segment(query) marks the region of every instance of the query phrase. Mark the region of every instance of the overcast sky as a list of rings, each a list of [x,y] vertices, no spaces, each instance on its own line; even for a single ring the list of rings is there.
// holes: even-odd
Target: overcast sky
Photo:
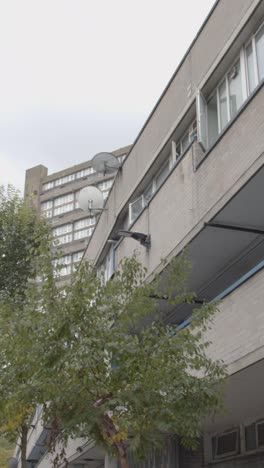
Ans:
[[[216,0],[0,0],[0,184],[11,183],[22,190],[24,182],[25,169],[40,164],[47,166],[50,173],[87,160],[100,151],[110,151],[133,142],[209,11]]]

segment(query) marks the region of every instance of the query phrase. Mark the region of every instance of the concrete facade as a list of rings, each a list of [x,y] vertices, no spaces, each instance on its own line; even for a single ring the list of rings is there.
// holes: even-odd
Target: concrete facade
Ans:
[[[33,205],[42,215],[51,214],[47,219],[53,230],[55,237],[59,240],[58,248],[62,250],[64,256],[72,256],[71,266],[79,262],[73,260],[75,254],[81,256],[84,252],[88,243],[96,222],[96,218],[90,224],[84,212],[76,206],[76,196],[81,189],[89,185],[93,185],[99,187],[106,182],[106,189],[102,190],[106,198],[114,178],[113,174],[100,174],[92,171],[91,161],[85,162],[62,170],[62,171],[48,175],[48,169],[44,166],[38,166],[31,168],[26,171],[25,186],[25,192],[24,196],[28,203]],[[122,161],[131,147],[129,146],[114,151],[113,154]],[[55,206],[62,209],[69,208],[67,199],[70,196],[74,197],[72,209],[58,214],[55,211]],[[53,212],[49,213],[50,209],[42,210],[45,204],[53,204]],[[60,280],[64,281],[68,279],[70,275],[66,269]],[[57,204],[61,197],[65,197],[65,203]],[[74,227],[83,226],[78,229]]]

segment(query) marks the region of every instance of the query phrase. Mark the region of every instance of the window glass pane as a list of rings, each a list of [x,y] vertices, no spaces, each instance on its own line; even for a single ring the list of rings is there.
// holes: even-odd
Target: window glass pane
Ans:
[[[132,203],[130,205],[130,222],[133,222],[141,212],[144,206],[144,203],[142,195],[141,197],[136,200]]]
[[[217,456],[220,456],[231,453],[235,453],[237,450],[238,431],[234,431],[220,436],[217,439],[217,453],[216,451]]]
[[[61,178],[56,180],[55,181],[55,186],[57,186],[61,184],[62,183],[62,179]]]
[[[156,178],[156,186],[158,189],[166,178],[169,173],[169,160],[168,160],[162,169],[159,173]]]
[[[226,82],[226,80],[225,79],[219,87],[219,102],[220,110],[219,108],[220,114],[220,118],[221,130],[225,127],[228,122],[228,118],[227,101]]]
[[[209,148],[215,142],[218,136],[218,121],[217,106],[217,102],[216,93],[214,93],[214,94],[210,99],[208,102],[207,106],[208,126],[208,138]]]
[[[71,263],[71,255],[68,255],[64,256],[57,260],[59,261],[57,263],[61,265],[66,265]]]
[[[59,276],[63,276],[70,275],[71,273],[71,265],[67,266],[66,266],[59,270],[58,272]]]
[[[184,136],[181,141],[181,151],[182,153],[188,148],[189,144],[189,132],[187,132]]]
[[[257,425],[258,431],[258,446],[264,446],[264,423],[260,423]]]
[[[228,75],[229,93],[230,99],[230,113],[231,117],[234,115],[241,106],[243,102],[242,89],[241,75],[240,62],[238,61],[232,69],[230,73]]]
[[[72,234],[66,234],[68,235],[64,235],[56,238],[55,243],[61,245],[59,244],[64,244],[72,241]]]
[[[254,71],[254,65],[253,54],[252,41],[246,49],[246,57],[247,69],[247,73],[249,92],[251,93],[254,89],[256,86],[256,79]]]
[[[151,182],[151,183],[146,189],[144,192],[144,197],[146,201],[149,201],[151,199],[153,192],[153,182]]]
[[[65,205],[54,209],[54,216],[59,215],[65,213],[74,209],[73,204],[74,203],[70,203],[70,204]]]
[[[91,225],[95,224],[96,221],[94,217],[90,218],[88,218],[82,219],[74,223],[74,230],[80,229]]]
[[[43,202],[41,205],[41,211],[48,210],[46,209],[51,209],[53,205],[53,204],[52,200],[48,200],[50,201]]]
[[[52,210],[48,210],[48,211],[43,212],[43,216],[47,218],[52,217]]]
[[[88,228],[88,229],[81,230],[74,233],[74,238],[75,240],[89,237],[90,236],[91,236],[93,228],[92,230],[92,228]]]
[[[245,427],[245,437],[246,447],[246,451],[248,451],[256,449],[256,428],[255,424],[248,425],[250,426]]]
[[[70,194],[68,194],[64,196],[56,198],[54,201],[54,205],[57,206],[73,201],[74,197],[74,194],[72,193]]]
[[[181,155],[181,146],[179,142],[176,146],[176,161]]]
[[[72,230],[72,224],[65,224],[67,225],[60,226],[56,228],[52,229],[54,230],[52,231],[54,236],[56,236],[71,232]]]
[[[262,80],[264,77],[264,24],[261,29],[256,36],[256,48],[257,56],[258,68],[259,80]]]
[[[205,99],[201,91],[199,89],[197,96],[196,102],[197,114],[197,140],[201,143],[205,150],[208,146],[208,142],[207,133],[208,128],[207,123],[208,114],[207,111],[207,104]]]
[[[53,188],[54,184],[53,180],[52,182],[48,182],[43,184],[43,187],[42,187],[44,191]]]
[[[81,252],[74,253],[73,256],[73,262],[76,263],[74,262],[79,262],[82,258],[84,251],[79,251]]]

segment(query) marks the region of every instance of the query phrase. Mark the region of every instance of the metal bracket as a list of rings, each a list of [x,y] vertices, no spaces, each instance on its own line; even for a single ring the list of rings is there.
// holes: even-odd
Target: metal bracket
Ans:
[[[210,227],[219,228],[229,230],[244,232],[261,235],[264,235],[264,229],[257,229],[249,227],[234,225],[230,225],[218,223],[208,222],[210,223],[205,222],[204,225]]]

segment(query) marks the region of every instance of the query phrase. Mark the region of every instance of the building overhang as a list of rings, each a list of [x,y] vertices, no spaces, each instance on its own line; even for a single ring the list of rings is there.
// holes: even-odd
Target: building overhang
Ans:
[[[187,280],[188,289],[195,292],[199,301],[210,301],[222,298],[242,282],[245,275],[252,274],[260,267],[264,257],[264,211],[263,207],[264,191],[264,165],[259,170],[213,218],[206,223],[201,230],[186,248],[186,253],[191,265],[191,270]],[[169,323],[182,324],[190,315],[193,308],[197,308],[200,304],[189,305],[185,304],[175,307],[170,306],[164,301],[160,301],[160,309],[164,314],[165,321]]]
[[[264,415],[264,394],[263,390],[264,386],[264,359],[263,359],[255,363],[228,377],[226,383],[224,390],[224,406],[225,410],[221,413],[210,417],[204,423],[204,430],[207,432],[221,432],[233,427],[242,424],[249,424],[256,420],[263,419]]]

